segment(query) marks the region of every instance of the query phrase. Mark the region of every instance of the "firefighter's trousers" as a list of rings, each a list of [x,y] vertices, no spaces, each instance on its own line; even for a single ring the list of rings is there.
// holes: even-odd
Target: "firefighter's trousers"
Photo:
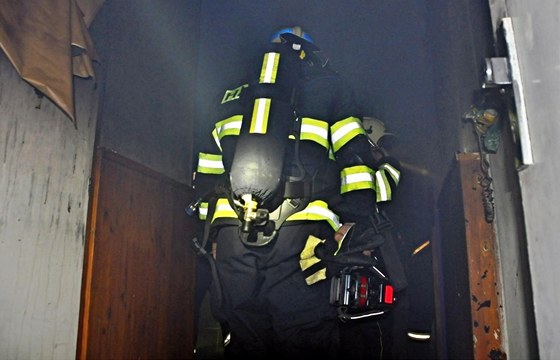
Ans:
[[[336,308],[329,304],[330,280],[325,280],[311,286],[306,285],[299,264],[299,257],[309,234],[321,238],[332,237],[334,232],[325,221],[310,221],[293,225],[283,225],[274,241],[262,247],[245,246],[239,238],[237,226],[222,227],[216,236],[217,248],[216,262],[222,289],[222,307],[213,311],[220,311],[225,318],[231,331],[231,341],[226,350],[226,354],[234,358],[250,359],[255,358],[319,358],[328,359],[337,357],[340,344]]]

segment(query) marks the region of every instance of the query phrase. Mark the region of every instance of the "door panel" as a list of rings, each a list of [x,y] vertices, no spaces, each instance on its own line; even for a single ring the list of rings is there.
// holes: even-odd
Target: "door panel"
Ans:
[[[111,152],[100,150],[96,155],[86,248],[77,357],[81,359],[135,358],[164,359],[192,358],[194,345],[194,289],[195,255],[190,246],[190,240],[194,235],[194,222],[184,213],[184,208],[193,195],[191,189]]]
[[[434,259],[436,271],[436,306],[437,310],[436,329],[438,336],[438,358],[505,359],[502,331],[502,306],[499,295],[501,286],[498,271],[497,257],[493,225],[485,220],[480,179],[482,178],[480,153],[458,153],[443,185],[438,202],[438,235],[434,243]]]

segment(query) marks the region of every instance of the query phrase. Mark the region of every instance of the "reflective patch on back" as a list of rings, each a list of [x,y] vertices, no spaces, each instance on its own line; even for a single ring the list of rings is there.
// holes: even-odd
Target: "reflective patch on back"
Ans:
[[[239,99],[241,95],[243,89],[248,87],[248,84],[244,84],[234,89],[228,90],[226,90],[226,91],[223,98],[221,102],[221,104],[223,104],[227,102]]]

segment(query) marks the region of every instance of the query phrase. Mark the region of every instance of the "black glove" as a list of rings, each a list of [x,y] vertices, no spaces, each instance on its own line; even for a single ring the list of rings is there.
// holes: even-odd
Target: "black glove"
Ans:
[[[368,266],[375,265],[376,261],[369,256],[364,254],[363,251],[368,250],[372,250],[383,242],[383,238],[373,230],[361,225],[355,224],[341,241],[337,243],[334,239],[320,239],[312,235],[308,237],[304,248],[300,254],[300,266],[302,270],[307,284],[311,285],[336,275],[342,270],[350,266]]]
[[[384,236],[378,232],[378,231],[372,224],[369,218],[366,218],[361,221],[356,222],[348,231],[340,242],[336,255],[349,255],[357,253],[361,253],[366,250],[372,250],[382,245],[385,240]]]

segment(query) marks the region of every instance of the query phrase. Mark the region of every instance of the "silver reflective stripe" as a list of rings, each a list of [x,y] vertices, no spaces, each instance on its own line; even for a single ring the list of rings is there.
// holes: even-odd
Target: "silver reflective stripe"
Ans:
[[[367,173],[359,173],[355,174],[351,174],[346,177],[346,180],[348,184],[359,182],[368,181],[373,181],[371,174]]]
[[[272,52],[270,53],[265,53],[264,57],[259,80],[260,83],[275,83],[280,55],[281,54]]]
[[[327,221],[336,232],[342,225],[339,220],[339,218],[334,212],[330,210],[325,202],[321,200],[315,200],[309,204],[306,208],[301,211],[294,214],[287,218],[287,221]],[[218,218],[238,218],[234,210],[230,205],[227,199],[221,197],[217,202],[212,221]]]
[[[251,124],[250,129],[250,133],[254,133],[265,134],[267,130],[268,122],[269,111],[270,107],[271,99],[265,98],[259,98],[255,100]]]
[[[391,190],[389,185],[388,184],[383,171],[378,171],[375,173],[376,181],[376,185],[377,199],[376,197],[377,202],[381,202],[391,200]]]
[[[328,123],[324,121],[303,117],[302,121],[300,133],[300,139],[305,140],[310,140],[316,142],[327,149],[329,149],[328,135],[329,135],[328,127]]]
[[[208,202],[201,202],[198,209],[199,217],[200,220],[206,220],[208,213],[208,206],[209,206]]]
[[[333,147],[334,152],[336,152],[345,145],[345,144],[356,136],[361,134],[365,134],[365,130],[364,130],[360,121],[357,117],[350,117],[337,122],[331,126],[331,139]]]
[[[379,168],[380,170],[383,169],[387,171],[395,182],[398,186],[398,184],[400,180],[400,171],[399,171],[388,163],[384,163],[386,164],[382,164]]]
[[[372,185],[367,187],[369,188],[373,188],[373,178],[371,174],[367,173],[359,173],[355,174],[350,174],[343,178],[343,184],[346,185],[350,185],[360,183],[369,183]],[[360,187],[360,189],[362,188],[364,187]]]
[[[222,156],[217,154],[199,153],[199,157],[198,161],[197,172],[204,174],[221,174],[225,172],[224,167],[222,161]]]
[[[242,125],[242,115],[235,115],[216,123],[215,128],[212,133],[212,135],[218,147],[221,151],[221,140],[226,136],[235,135],[239,135]]]
[[[337,215],[329,209],[325,201],[317,200],[310,203],[306,208],[299,212],[290,216],[287,220],[289,221],[306,220],[326,220],[336,232],[340,228],[341,224]]]
[[[350,191],[366,189],[375,189],[374,182],[374,171],[370,168],[364,165],[352,166],[354,167],[344,168],[341,172],[341,193],[345,193]]]
[[[221,198],[217,200],[216,206],[212,220],[212,222],[218,218],[237,218],[237,215],[233,209],[230,205],[227,199],[223,198]]]
[[[425,341],[430,339],[431,337],[432,336],[428,333],[422,333],[412,332],[408,332],[408,337],[409,337],[416,340]]]

